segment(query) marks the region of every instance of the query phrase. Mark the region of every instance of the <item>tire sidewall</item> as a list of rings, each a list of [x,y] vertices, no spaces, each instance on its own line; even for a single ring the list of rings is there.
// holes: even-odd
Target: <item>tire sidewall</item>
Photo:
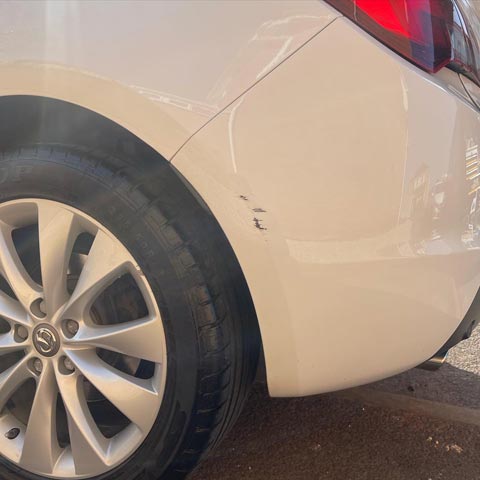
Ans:
[[[35,149],[4,156],[0,161],[0,203],[21,198],[41,198],[64,203],[85,212],[105,227],[128,249],[144,273],[157,301],[162,316],[167,346],[167,375],[163,400],[155,425],[139,449],[126,461],[109,472],[93,478],[97,480],[125,480],[158,478],[171,462],[181,442],[195,404],[198,379],[199,357],[197,332],[190,297],[190,290],[198,281],[198,271],[193,274],[181,264],[175,253],[176,247],[172,243],[171,233],[162,214],[150,205],[147,198],[135,189],[128,176],[114,174],[110,169],[86,156],[70,154],[52,156],[52,151]],[[22,470],[10,462],[0,457],[0,478],[39,480],[45,478]]]

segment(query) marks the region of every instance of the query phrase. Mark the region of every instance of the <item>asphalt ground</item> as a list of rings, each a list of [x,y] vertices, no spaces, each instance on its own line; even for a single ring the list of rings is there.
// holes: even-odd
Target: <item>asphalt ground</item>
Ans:
[[[415,369],[375,384],[332,394],[292,399],[269,399],[265,385],[256,384],[241,417],[228,436],[191,477],[191,480],[296,480],[480,480],[480,329],[476,330],[472,338],[453,349],[445,365],[434,373]]]

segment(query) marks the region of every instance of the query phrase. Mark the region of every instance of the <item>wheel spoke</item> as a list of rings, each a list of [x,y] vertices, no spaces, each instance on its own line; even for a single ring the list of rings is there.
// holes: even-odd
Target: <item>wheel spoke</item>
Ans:
[[[26,271],[17,253],[11,234],[11,228],[5,224],[0,224],[0,272],[5,278],[14,292],[19,301],[28,312],[32,302],[41,296],[41,289],[31,278]]]
[[[77,236],[80,232],[76,222],[74,213],[53,202],[38,202],[39,244],[42,278],[47,315],[51,316],[68,300],[67,283],[67,270],[73,246]]]
[[[76,373],[69,375],[64,375],[57,370],[56,375],[58,386],[66,409],[69,433],[72,455],[74,461],[76,474],[87,474],[97,469],[104,470],[107,463],[108,441],[101,433],[96,424],[88,408],[84,390],[82,376]]]
[[[163,362],[163,351],[162,346],[159,340],[163,334],[161,320],[157,317],[153,316],[133,321],[103,326],[90,326],[84,325],[76,336],[71,340],[72,344],[86,345],[103,348],[137,358],[159,363]]]
[[[14,331],[10,330],[9,332],[0,335],[0,356],[4,355],[8,353],[25,349],[25,344],[19,343],[15,340],[14,335]]]
[[[13,394],[27,379],[33,377],[27,366],[27,363],[30,357],[26,356],[0,374],[0,410],[2,409]]]
[[[5,293],[0,291],[0,316],[4,319],[11,323],[20,324],[26,326],[30,326],[32,322],[29,319],[26,311],[18,301],[13,299]]]
[[[25,435],[24,440],[24,444],[21,456],[20,462],[24,467],[41,471],[47,473],[52,473],[55,464],[61,453],[61,449],[58,443],[56,427],[56,410],[58,390],[53,367],[50,363],[47,363],[37,382],[37,387]]]
[[[133,423],[143,431],[150,428],[154,420],[160,402],[158,393],[153,389],[149,380],[139,379],[118,370],[101,360],[96,354],[94,350],[73,350],[68,352],[68,356],[87,379],[117,408]]]
[[[80,276],[74,291],[66,307],[64,315],[80,316],[84,315],[85,311],[95,299],[97,295],[124,272],[129,261],[127,252],[117,242],[113,242],[108,235],[99,230],[95,238]]]

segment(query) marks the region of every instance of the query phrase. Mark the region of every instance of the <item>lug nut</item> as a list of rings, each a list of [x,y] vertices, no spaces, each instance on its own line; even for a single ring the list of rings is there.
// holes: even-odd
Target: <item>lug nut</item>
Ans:
[[[79,329],[79,323],[73,320],[67,320],[65,326],[66,330],[70,335],[75,336],[77,333]]]
[[[46,310],[46,305],[44,300],[41,300],[38,305],[38,307],[41,313],[45,315],[46,315],[47,311]]]
[[[35,317],[40,318],[45,318],[46,314],[46,308],[45,303],[43,299],[39,298],[40,299],[37,299],[31,304],[30,309],[31,312]]]
[[[20,429],[18,428],[13,428],[11,429],[5,433],[5,437],[10,440],[14,440],[20,433]]]
[[[23,341],[27,339],[28,337],[28,330],[23,325],[19,325],[16,329],[16,334],[18,338],[18,341]]]
[[[37,358],[33,360],[33,366],[34,370],[38,373],[41,373],[43,369],[43,364],[41,360]]]
[[[70,358],[66,357],[65,357],[63,361],[65,369],[72,372],[75,370],[75,367],[73,363]]]

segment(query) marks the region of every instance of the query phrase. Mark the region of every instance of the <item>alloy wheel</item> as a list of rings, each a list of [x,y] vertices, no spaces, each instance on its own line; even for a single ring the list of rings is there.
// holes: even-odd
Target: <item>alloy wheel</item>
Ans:
[[[45,199],[20,199],[0,204],[0,455],[27,471],[52,478],[79,478],[95,476],[110,470],[128,458],[141,444],[153,427],[161,405],[166,373],[166,345],[162,321],[154,295],[143,273],[127,249],[105,228],[84,212],[67,205]]]

